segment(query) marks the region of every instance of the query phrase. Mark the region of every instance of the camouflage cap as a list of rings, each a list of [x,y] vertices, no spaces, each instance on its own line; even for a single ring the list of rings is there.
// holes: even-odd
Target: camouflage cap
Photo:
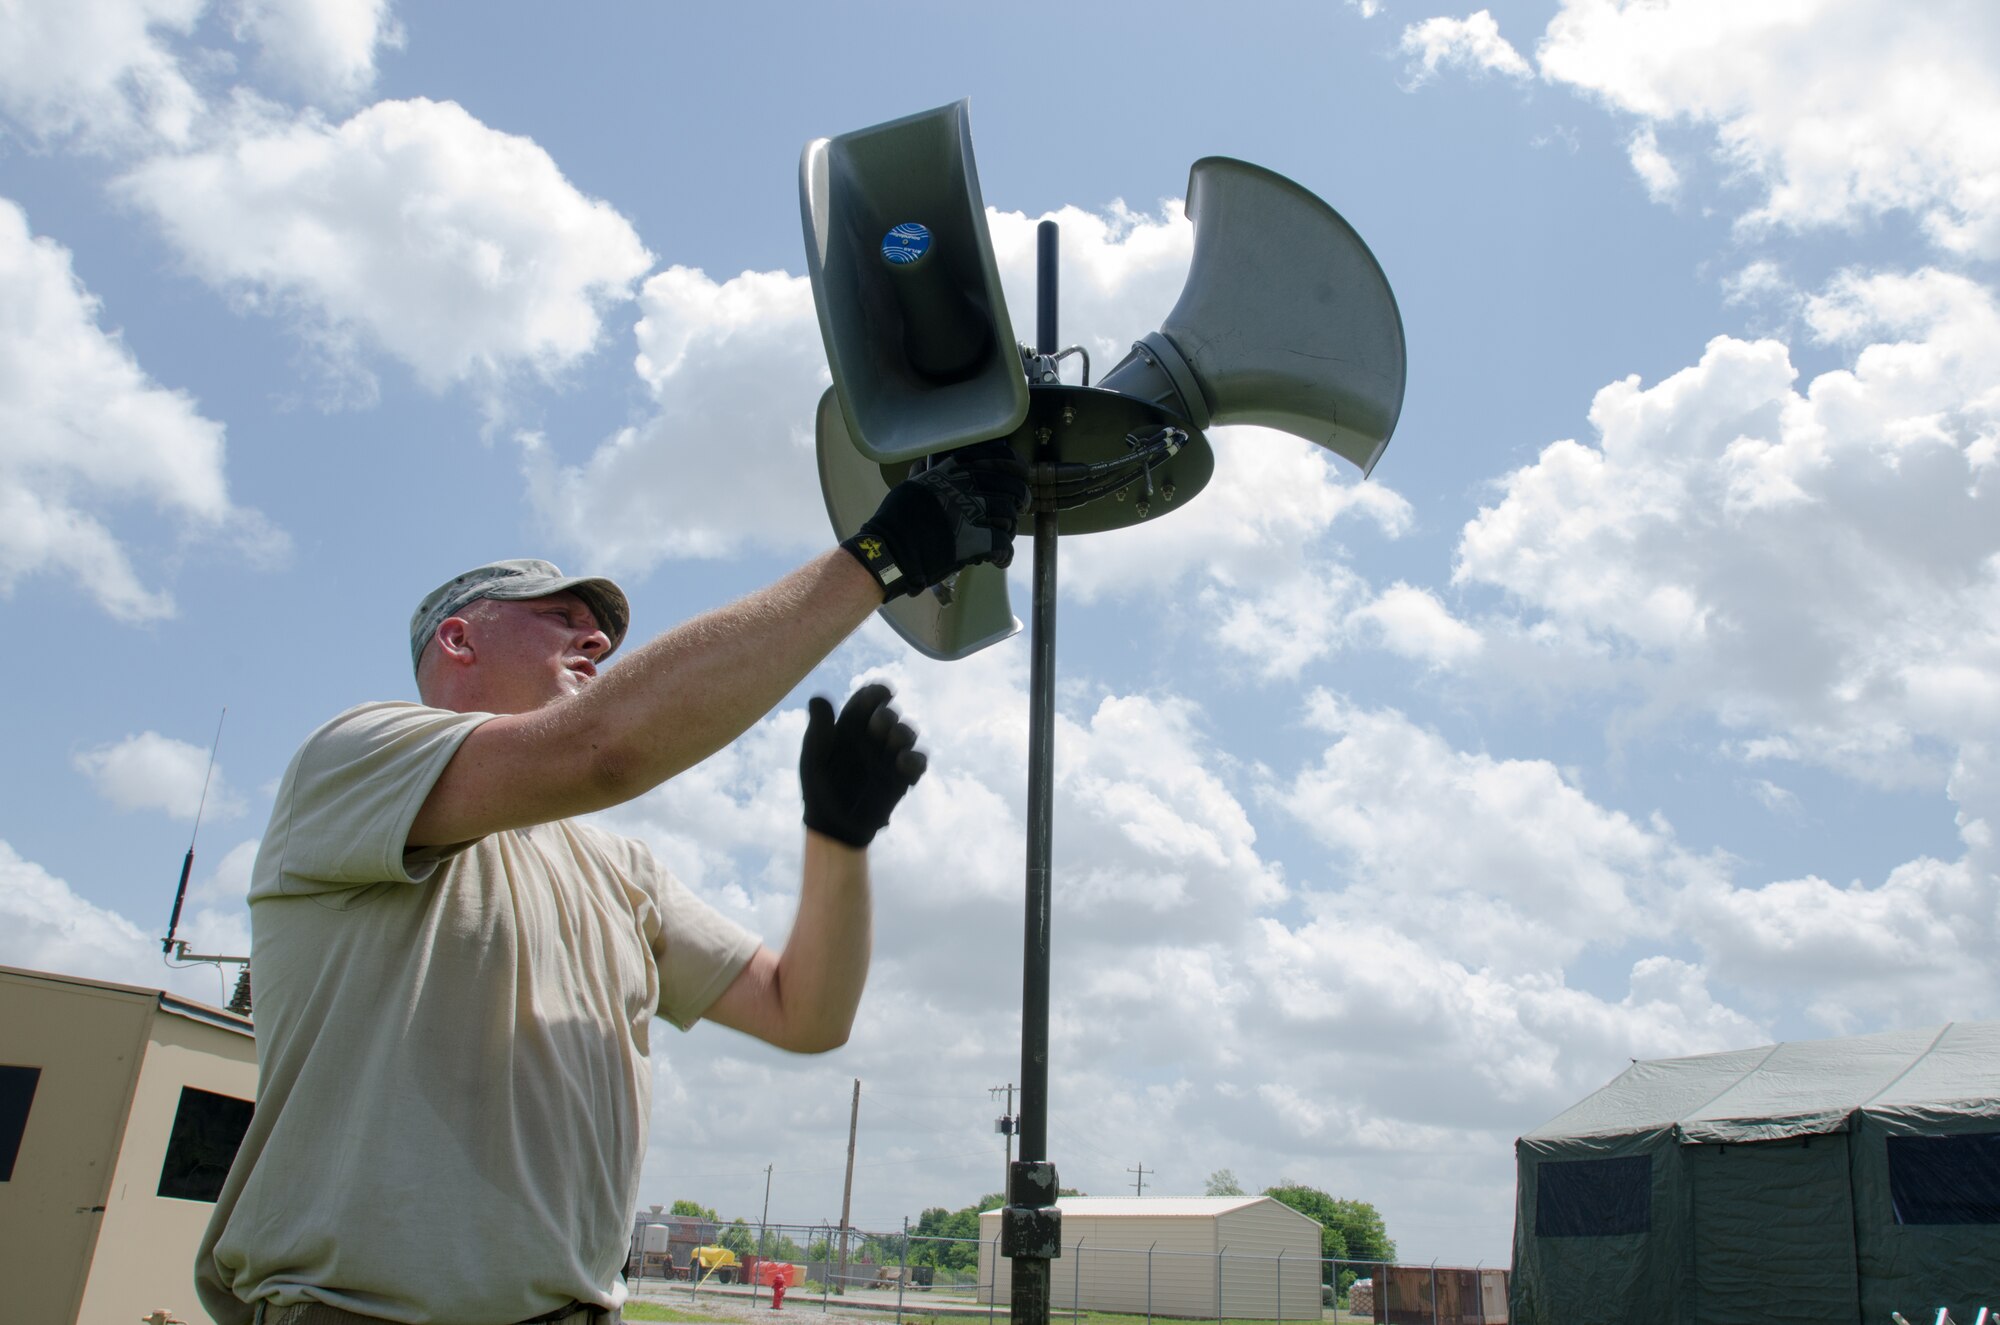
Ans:
[[[566,591],[575,593],[590,609],[610,643],[606,658],[621,644],[631,616],[626,596],[613,581],[600,577],[564,576],[554,564],[538,559],[513,559],[494,562],[462,573],[435,589],[423,599],[410,620],[410,638],[413,669],[419,664],[424,651],[441,624],[470,603],[480,599],[531,600]]]

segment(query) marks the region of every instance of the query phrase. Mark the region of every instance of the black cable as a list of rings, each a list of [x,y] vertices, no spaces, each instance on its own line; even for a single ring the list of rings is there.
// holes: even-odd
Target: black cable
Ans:
[[[1038,505],[1046,500],[1057,510],[1069,510],[1119,493],[1144,480],[1150,493],[1153,468],[1178,454],[1188,435],[1180,429],[1163,427],[1144,440],[1137,434],[1128,434],[1126,441],[1132,449],[1128,454],[1094,462],[1048,462],[1036,467],[1035,497]]]

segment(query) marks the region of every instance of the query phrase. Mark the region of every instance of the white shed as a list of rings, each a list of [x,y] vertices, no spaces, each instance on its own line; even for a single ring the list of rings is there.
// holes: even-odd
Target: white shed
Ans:
[[[1061,1199],[1063,1256],[1051,1263],[1051,1307],[1178,1317],[1318,1321],[1321,1313],[1321,1227],[1316,1221],[1267,1196],[1234,1197],[1070,1198]],[[1001,1305],[1011,1301],[1011,1260],[998,1255],[1001,1213],[996,1210],[981,1214],[980,1278]]]

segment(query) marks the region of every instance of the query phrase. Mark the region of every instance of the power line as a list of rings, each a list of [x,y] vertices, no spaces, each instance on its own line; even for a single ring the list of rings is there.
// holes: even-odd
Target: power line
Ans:
[[[1136,1195],[1143,1197],[1143,1190],[1147,1171],[1142,1162],[1136,1169],[1128,1168],[1127,1173],[1134,1173],[1138,1175],[1135,1183]],[[1154,1175],[1157,1176],[1157,1170]]]

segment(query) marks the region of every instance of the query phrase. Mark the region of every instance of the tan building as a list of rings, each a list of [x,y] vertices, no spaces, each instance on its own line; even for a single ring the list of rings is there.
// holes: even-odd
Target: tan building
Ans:
[[[250,1118],[257,1074],[251,1023],[244,1017],[152,989],[0,966],[0,1229],[0,1316],[25,1325],[132,1325],[161,1308],[190,1325],[208,1323],[193,1288],[193,1255]]]
[[[1196,1318],[1320,1321],[1321,1227],[1316,1221],[1267,1196],[1207,1198],[1067,1198],[1061,1199],[1063,1256],[1051,1263],[1051,1308]],[[981,1214],[980,1278],[1001,1305],[1011,1302],[1011,1259],[998,1256],[1000,1211]]]

